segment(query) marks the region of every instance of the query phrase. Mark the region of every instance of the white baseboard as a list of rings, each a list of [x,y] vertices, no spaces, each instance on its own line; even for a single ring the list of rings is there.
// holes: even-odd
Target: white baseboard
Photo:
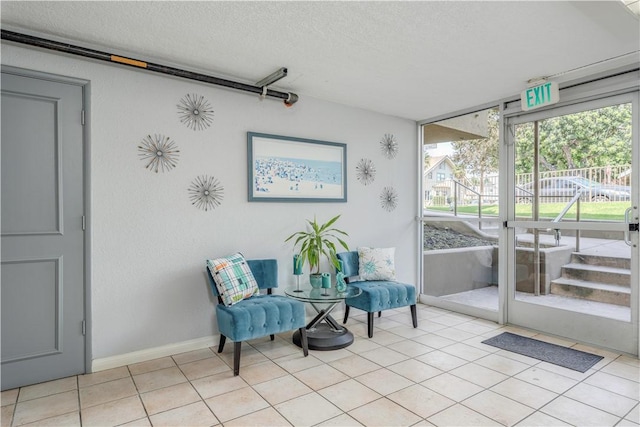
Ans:
[[[217,346],[219,336],[215,335],[166,345],[137,351],[129,353],[102,358],[94,359],[90,370],[92,373],[136,363],[142,362],[168,356],[209,347]]]
[[[173,355],[185,352],[192,351],[208,347],[217,347],[219,340],[219,334],[200,338],[137,351],[103,358],[93,359],[92,365],[88,371],[93,373],[119,367]],[[331,313],[338,319],[342,319],[344,312],[343,306],[337,308]],[[318,313],[312,312],[309,307],[307,319],[313,318]]]

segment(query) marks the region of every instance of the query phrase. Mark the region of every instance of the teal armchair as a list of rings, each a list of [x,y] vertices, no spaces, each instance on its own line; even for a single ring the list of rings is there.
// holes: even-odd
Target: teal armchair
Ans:
[[[395,281],[380,280],[364,281],[354,281],[353,278],[359,276],[359,256],[357,251],[350,251],[337,254],[340,266],[340,270],[345,276],[349,285],[360,288],[362,292],[359,296],[346,299],[345,315],[343,323],[347,322],[350,311],[350,306],[367,312],[368,334],[369,338],[373,338],[373,315],[377,311],[380,318],[382,311],[400,307],[409,306],[411,312],[413,327],[417,328],[416,297],[416,290],[415,286]]]
[[[277,261],[272,259],[265,260],[247,260],[247,263],[261,290],[266,290],[266,294],[255,295],[230,306],[224,305],[216,287],[214,280],[209,269],[206,269],[210,286],[214,295],[219,299],[216,309],[218,327],[220,332],[220,340],[217,353],[222,353],[227,338],[234,342],[234,376],[239,374],[240,365],[241,343],[245,341],[269,335],[272,341],[276,334],[296,329],[300,330],[301,342],[304,356],[308,356],[308,347],[306,331],[305,310],[304,303],[279,295],[272,295],[272,289],[278,287],[277,274]]]

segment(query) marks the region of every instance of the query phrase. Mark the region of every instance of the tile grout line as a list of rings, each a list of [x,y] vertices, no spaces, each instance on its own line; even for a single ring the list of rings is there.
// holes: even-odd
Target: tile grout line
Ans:
[[[78,404],[78,417],[80,425],[81,427],[83,423],[82,420],[82,407],[80,393],[80,383],[79,376],[76,376],[76,385]]]

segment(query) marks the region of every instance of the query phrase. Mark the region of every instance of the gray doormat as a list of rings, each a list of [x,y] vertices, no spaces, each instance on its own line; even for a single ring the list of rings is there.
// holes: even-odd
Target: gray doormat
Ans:
[[[506,332],[483,341],[482,343],[530,357],[584,373],[601,360],[604,357],[577,350]]]

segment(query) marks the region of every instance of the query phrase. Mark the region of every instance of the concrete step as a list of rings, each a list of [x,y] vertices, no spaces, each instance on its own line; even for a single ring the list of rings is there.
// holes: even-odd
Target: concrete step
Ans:
[[[630,279],[631,275],[629,269],[596,265],[573,263],[563,265],[561,274],[562,278],[582,280],[585,281],[630,287]]]
[[[631,291],[629,286],[614,285],[610,284],[563,278],[562,277],[551,281],[550,290],[551,294],[564,296],[612,304],[629,307],[630,305],[630,297]]]
[[[580,253],[575,251],[572,255],[571,260],[572,263],[576,263],[592,265],[596,265],[608,267],[612,267],[626,269],[630,269],[630,258],[613,257],[609,256],[591,255]]]

